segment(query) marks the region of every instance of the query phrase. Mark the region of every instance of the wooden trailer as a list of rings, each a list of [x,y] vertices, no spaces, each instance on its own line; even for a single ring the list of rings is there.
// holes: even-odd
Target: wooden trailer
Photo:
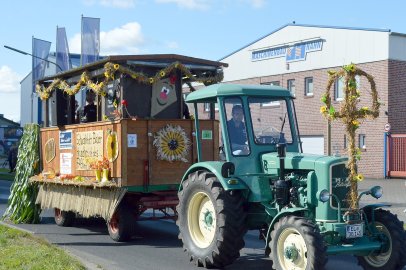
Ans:
[[[183,100],[182,86],[186,83],[192,88],[191,82],[199,82],[209,84],[221,81],[223,63],[176,55],[144,55],[142,56],[110,56],[98,62],[49,77],[40,81],[37,86],[37,92],[43,101],[44,121],[45,127],[40,130],[41,141],[40,148],[42,173],[31,178],[32,182],[39,184],[40,190],[37,199],[42,208],[55,208],[55,220],[58,225],[70,226],[77,214],[85,217],[100,216],[107,220],[110,235],[114,240],[121,241],[127,240],[131,237],[133,224],[146,209],[158,210],[164,214],[153,218],[176,218],[177,192],[181,178],[187,169],[197,160],[196,141],[193,119],[185,119],[185,104]],[[219,125],[217,120],[199,120],[202,133],[202,160],[217,160],[219,153]],[[95,122],[78,123],[81,119],[75,104],[84,105],[85,91],[91,91],[96,94],[97,118]],[[104,179],[98,180],[99,172],[104,168]]]

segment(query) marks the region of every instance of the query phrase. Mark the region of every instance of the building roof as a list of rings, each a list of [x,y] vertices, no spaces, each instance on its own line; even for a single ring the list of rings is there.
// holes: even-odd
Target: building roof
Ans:
[[[289,23],[282,26],[265,35],[242,47],[219,59],[218,61],[221,61],[228,57],[257,42],[289,26],[304,27],[325,28],[336,29],[357,30],[366,31],[387,32],[391,32],[391,29],[367,28],[350,27],[336,26],[317,25],[305,24],[296,24],[294,21],[293,23]],[[397,33],[395,34],[399,35],[401,34]]]
[[[292,97],[290,92],[286,89],[279,86],[267,85],[250,85],[228,84],[214,84],[202,89],[200,89],[189,94],[186,99],[186,103],[199,102],[216,102],[218,96],[246,96],[269,97]]]
[[[0,114],[0,126],[7,126],[20,127],[20,124],[13,121],[9,119],[5,118],[3,114]]]

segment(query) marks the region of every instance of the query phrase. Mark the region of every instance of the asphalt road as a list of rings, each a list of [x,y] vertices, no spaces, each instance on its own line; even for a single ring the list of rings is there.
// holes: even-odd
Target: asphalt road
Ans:
[[[172,270],[180,270],[201,269],[191,265],[183,251],[181,241],[177,239],[178,229],[174,221],[143,221],[138,223],[136,236],[130,243],[117,243],[110,239],[104,221],[99,219],[79,219],[73,227],[66,228],[55,226],[52,211],[45,211],[42,215],[42,223],[36,225],[22,224],[17,227],[30,231],[39,236],[46,238],[49,242],[59,245],[81,259],[89,269],[126,269],[149,270],[159,269]],[[244,270],[253,269],[270,269],[270,260],[264,256],[264,243],[258,239],[258,233],[252,230],[245,236],[246,246],[242,251],[240,259],[226,269]],[[388,198],[395,202],[395,211],[401,214],[400,218],[404,220],[405,215],[402,210],[406,208],[404,196],[405,189],[404,180],[390,180],[384,183],[399,194],[402,198],[394,199],[391,195],[392,191],[386,192],[387,196],[382,198],[384,202]],[[351,256],[343,256],[330,256],[326,269],[331,270],[345,269],[350,270],[363,269],[358,266],[355,258]],[[5,212],[9,189],[11,182],[0,180],[0,216]]]

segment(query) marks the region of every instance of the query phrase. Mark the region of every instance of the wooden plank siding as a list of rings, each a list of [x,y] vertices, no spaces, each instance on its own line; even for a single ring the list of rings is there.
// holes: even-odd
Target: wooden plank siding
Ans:
[[[83,124],[68,125],[61,127],[41,128],[41,155],[45,158],[45,143],[52,137],[55,141],[55,158],[48,163],[42,157],[42,168],[46,170],[51,167],[55,172],[60,172],[60,153],[72,153],[72,174],[82,176],[91,177],[95,176],[93,170],[76,170],[76,133],[81,132],[99,130],[103,130],[103,156],[107,156],[105,147],[109,130],[117,132],[119,152],[118,157],[114,162],[110,163],[111,172],[110,176],[117,181],[118,186],[135,186],[156,185],[179,184],[181,178],[185,172],[197,159],[196,140],[193,120],[155,120],[139,119],[135,120],[126,119],[113,122],[99,122]],[[178,125],[182,127],[193,145],[190,149],[186,158],[188,162],[175,161],[171,162],[157,159],[156,149],[153,145],[154,136],[160,129],[164,128],[167,124]],[[219,134],[219,122],[216,120],[200,120],[200,126],[201,130],[211,130],[213,135],[211,140],[202,140],[202,161],[218,160]],[[72,130],[72,149],[59,149],[59,131]],[[127,134],[137,134],[137,147],[128,148]]]

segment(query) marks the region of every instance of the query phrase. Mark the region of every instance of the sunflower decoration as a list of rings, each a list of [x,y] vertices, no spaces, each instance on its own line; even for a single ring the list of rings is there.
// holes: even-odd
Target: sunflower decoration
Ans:
[[[183,128],[179,126],[173,126],[168,124],[163,129],[159,130],[154,138],[153,144],[157,149],[157,158],[161,160],[166,160],[171,162],[176,161],[189,162],[186,158],[191,144],[189,139],[186,134]]]
[[[118,156],[119,152],[119,148],[117,134],[115,131],[109,131],[109,133],[107,136],[106,147],[107,157],[110,162],[112,162],[116,160]]]

